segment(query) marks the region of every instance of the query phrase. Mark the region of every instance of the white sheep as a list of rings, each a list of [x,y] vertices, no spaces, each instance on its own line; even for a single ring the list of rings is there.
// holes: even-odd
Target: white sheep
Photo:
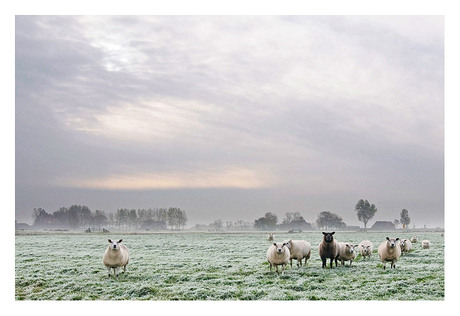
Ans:
[[[274,241],[274,234],[272,233],[268,233],[268,237],[267,240],[270,241]]]
[[[430,241],[428,240],[423,240],[422,243],[422,247],[423,249],[427,249],[430,248]]]
[[[373,251],[373,243],[368,240],[364,240],[359,244],[358,249],[360,253],[364,260],[366,257],[370,258]]]
[[[284,274],[284,270],[290,259],[290,252],[285,243],[272,243],[274,244],[270,246],[267,251],[267,259],[270,265],[270,272],[272,272],[272,266],[275,266],[276,272],[278,274],[279,274],[278,267],[280,264],[282,267],[282,274]]]
[[[378,250],[378,254],[380,258],[380,259],[383,263],[383,268],[385,271],[386,267],[386,261],[391,261],[391,267],[389,268],[396,268],[396,262],[399,258],[401,254],[401,249],[399,243],[399,238],[394,239],[394,238],[390,239],[389,237],[386,237],[386,241],[383,242],[379,245]]]
[[[292,259],[297,259],[297,266],[300,268],[302,265],[302,261],[305,257],[305,262],[304,264],[306,267],[307,261],[310,257],[311,253],[311,244],[308,242],[304,240],[289,240],[284,242],[286,245],[290,252],[290,265],[292,269]]]
[[[349,260],[350,262],[350,267],[352,263],[352,262],[355,258],[356,254],[355,248],[359,246],[358,245],[354,245],[351,243],[338,242],[339,248],[338,260],[340,260],[342,264],[342,266],[344,266],[344,262]]]
[[[418,241],[418,237],[416,236],[412,236],[410,239],[411,243],[417,243]]]
[[[400,245],[402,254],[408,252],[412,250],[412,245],[411,241],[407,239],[402,239]]]
[[[110,244],[106,250],[103,256],[103,262],[106,267],[108,271],[108,276],[111,277],[111,269],[115,270],[114,271],[114,276],[118,278],[120,267],[123,267],[123,272],[126,272],[126,267],[129,261],[129,253],[127,247],[119,243],[123,242],[121,238],[118,242],[107,239]]]

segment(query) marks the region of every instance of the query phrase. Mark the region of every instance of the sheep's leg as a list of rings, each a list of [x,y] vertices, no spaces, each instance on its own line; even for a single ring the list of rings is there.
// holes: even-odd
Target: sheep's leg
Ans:
[[[116,274],[115,275],[117,278],[119,274],[120,267],[115,267],[117,268],[114,268]]]
[[[272,272],[272,264],[273,263],[269,262],[270,272]]]
[[[335,259],[331,258],[330,261],[330,269],[334,268],[333,267],[333,260]],[[337,266],[337,258],[336,260],[336,268]]]
[[[278,265],[275,264],[275,269],[277,274],[279,275]]]
[[[290,259],[290,266],[292,269],[292,259]]]
[[[322,268],[325,268],[326,264],[326,258],[321,257],[322,263]]]
[[[297,265],[299,269],[302,265],[302,258],[297,260]]]
[[[386,263],[384,260],[383,265],[383,270],[387,269],[386,268]]]
[[[126,271],[126,266],[128,265],[124,265],[123,269],[123,273],[127,272]]]
[[[111,275],[111,268],[107,266],[106,267],[108,271],[108,276],[110,279]]]
[[[282,265],[281,274],[284,275],[285,266],[287,265],[283,264]]]

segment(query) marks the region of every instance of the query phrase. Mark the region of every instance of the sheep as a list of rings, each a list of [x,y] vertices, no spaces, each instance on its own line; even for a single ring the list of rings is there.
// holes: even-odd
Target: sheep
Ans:
[[[399,243],[399,238],[394,239],[394,238],[390,239],[389,237],[386,237],[386,241],[383,242],[379,245],[378,250],[378,254],[383,264],[383,268],[385,271],[386,267],[386,261],[391,261],[391,267],[389,268],[396,268],[396,262],[399,258],[401,254],[401,249]]]
[[[342,266],[344,266],[344,262],[349,260],[350,262],[350,267],[352,263],[352,262],[355,258],[356,254],[355,248],[359,246],[357,245],[353,245],[352,243],[348,243],[338,242],[339,247],[339,251],[338,260],[340,260],[342,264]]]
[[[337,241],[335,241],[333,236],[335,232],[330,233],[322,232],[323,236],[323,239],[318,248],[319,254],[321,258],[322,262],[322,268],[325,268],[326,265],[326,261],[329,257],[330,261],[330,267],[332,270],[333,260],[335,260],[336,268],[337,266],[337,258],[339,250],[339,247]]]
[[[403,239],[400,244],[401,252],[403,253],[410,252],[408,251],[412,250],[412,245],[411,241],[407,239]]]
[[[413,236],[410,238],[410,242],[413,243],[417,243],[418,241],[418,240],[417,236]]]
[[[123,273],[127,272],[126,271],[126,267],[129,261],[129,253],[127,248],[125,245],[121,245],[122,240],[121,238],[118,242],[107,239],[110,244],[106,250],[103,256],[103,262],[106,267],[108,271],[108,277],[111,277],[111,269],[115,270],[114,271],[114,276],[118,278],[120,267],[123,267]]]
[[[290,265],[292,269],[292,259],[297,259],[297,266],[300,268],[302,265],[302,259],[305,258],[305,262],[304,264],[306,267],[307,261],[310,257],[311,251],[311,244],[308,242],[304,240],[289,240],[284,242],[286,245],[290,252]]]
[[[422,247],[423,249],[427,249],[430,248],[430,241],[428,240],[423,240],[422,243]]]
[[[274,234],[272,233],[268,233],[268,237],[267,240],[270,241],[274,241]]]
[[[282,267],[282,274],[284,274],[284,270],[290,259],[290,252],[288,248],[285,243],[272,243],[274,244],[270,246],[267,251],[267,259],[270,265],[270,272],[272,272],[272,266],[275,266],[276,272],[279,276],[278,266],[281,265]]]
[[[365,260],[366,257],[370,258],[371,255],[373,250],[373,244],[368,240],[364,240],[359,244],[358,249],[361,255]]]

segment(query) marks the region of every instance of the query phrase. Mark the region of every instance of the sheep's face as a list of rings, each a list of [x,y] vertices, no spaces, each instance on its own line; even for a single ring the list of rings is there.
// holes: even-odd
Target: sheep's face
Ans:
[[[407,239],[404,239],[402,240],[400,245],[402,246],[400,247],[405,247],[406,243],[407,243]]]
[[[276,243],[272,244],[276,247],[276,253],[279,254],[283,254],[285,252],[285,248],[284,248],[286,245],[286,243]]]
[[[326,243],[331,243],[333,240],[333,236],[335,233],[336,232],[329,233],[323,232],[321,233],[325,236],[323,238]]]
[[[117,243],[117,241],[113,241],[109,239],[108,238],[108,242],[111,244],[109,246],[111,250],[117,251],[119,248],[119,243],[123,242],[121,238]]]
[[[290,241],[286,241],[284,242],[287,248],[290,249],[291,249],[292,245],[292,240],[288,240]]]
[[[395,248],[397,244],[397,241],[399,241],[399,238],[393,239],[395,238],[392,238],[386,237],[387,241],[387,246],[390,248]]]
[[[363,253],[367,254],[370,253],[370,246],[367,246],[361,245],[363,252]]]
[[[351,254],[353,254],[355,251],[355,247],[357,247],[357,245],[350,244],[346,243],[345,245],[346,249],[346,253],[347,252]]]

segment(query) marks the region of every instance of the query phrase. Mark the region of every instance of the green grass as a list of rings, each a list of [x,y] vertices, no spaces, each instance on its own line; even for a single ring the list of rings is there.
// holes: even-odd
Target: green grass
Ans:
[[[416,233],[422,239],[429,239],[432,244],[431,249],[421,249],[421,243],[416,243],[412,252],[401,257],[397,264],[397,268],[384,271],[375,249],[370,259],[363,259],[359,255],[351,266],[323,269],[316,248],[322,237],[321,232],[313,232],[294,234],[284,234],[276,233],[276,240],[291,239],[304,239],[312,243],[312,255],[306,267],[287,267],[284,276],[269,272],[269,266],[266,260],[266,252],[270,244],[263,233],[245,233],[223,234],[196,233],[132,234],[120,233],[109,236],[100,234],[58,234],[16,235],[16,255],[15,266],[16,300],[444,300],[444,241],[440,233]],[[102,263],[102,256],[107,246],[107,237],[122,238],[130,251],[130,262],[125,273],[117,279],[107,277],[107,271]],[[337,232],[335,236],[340,241],[358,242],[367,239],[374,243],[374,250],[385,237],[397,233],[363,233]],[[409,237],[410,233],[398,233],[398,237]]]

